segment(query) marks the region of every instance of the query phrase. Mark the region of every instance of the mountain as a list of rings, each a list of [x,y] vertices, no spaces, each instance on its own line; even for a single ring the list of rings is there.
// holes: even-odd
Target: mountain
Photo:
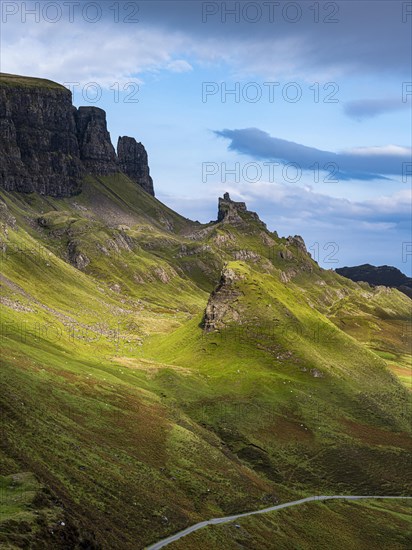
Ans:
[[[412,298],[412,278],[406,276],[398,269],[394,267],[385,265],[377,267],[369,264],[358,265],[360,266],[337,268],[336,272],[345,277],[357,282],[361,281],[366,282],[373,286],[382,285],[393,288],[396,288],[411,298]]]
[[[139,549],[200,520],[256,509],[314,494],[411,494],[410,455],[412,444],[410,420],[411,300],[396,289],[357,283],[321,267],[310,257],[301,236],[280,237],[243,204],[226,194],[218,200],[216,221],[201,225],[175,213],[146,190],[149,172],[136,168],[135,159],[146,162],[143,150],[124,140],[117,156],[112,155],[102,113],[74,116],[73,134],[66,134],[61,148],[50,122],[62,118],[60,85],[36,80],[34,92],[25,90],[26,77],[7,77],[2,82],[1,123],[14,131],[2,144],[2,177],[0,189],[1,414],[0,485],[2,491],[0,543],[7,548]],[[219,535],[211,529],[175,545],[187,548],[236,548],[240,544],[252,548],[272,548],[275,536],[280,548],[289,548],[291,539],[305,547],[302,532],[319,546],[324,526],[333,525],[336,547],[360,547],[361,534],[376,547],[408,548],[407,503],[394,505],[316,504],[316,513],[293,512],[285,522],[249,520],[247,530],[229,527]],[[19,122],[19,96],[35,112],[31,129]],[[73,158],[82,175],[74,184],[62,177]],[[146,178],[142,186],[133,176]]]

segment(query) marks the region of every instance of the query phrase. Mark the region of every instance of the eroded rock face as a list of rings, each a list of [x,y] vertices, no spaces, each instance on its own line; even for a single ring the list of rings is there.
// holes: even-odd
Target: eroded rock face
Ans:
[[[62,86],[46,87],[34,86],[6,86],[0,79],[0,186],[9,191],[32,192],[59,197],[69,196],[79,192],[84,170],[80,157],[70,91]]]
[[[240,317],[239,313],[233,304],[240,295],[234,284],[239,277],[232,269],[224,268],[218,287],[211,293],[205,312],[203,323],[204,331],[209,332],[223,328],[227,322],[233,321],[238,322]]]
[[[242,220],[239,214],[241,212],[246,212],[247,208],[245,202],[236,202],[231,200],[229,193],[225,193],[223,198],[219,197],[218,208],[218,222],[225,221],[231,223],[241,222]]]
[[[290,282],[298,273],[299,272],[292,268],[290,268],[285,271],[281,271],[280,275],[279,277],[281,282],[286,283]]]
[[[107,127],[105,110],[95,107],[81,107],[77,110],[72,104],[71,92],[63,86],[47,80],[0,73],[0,186],[8,191],[31,192],[57,197],[67,197],[80,193],[82,180],[86,174],[101,176],[113,174],[122,170],[146,191],[154,196],[153,182],[150,176],[146,151],[143,145],[132,138],[124,137],[119,140],[120,163],[111,141]]]
[[[287,242],[292,245],[296,246],[305,253],[307,254],[307,251],[305,243],[302,237],[296,234],[293,238],[292,236],[287,237]]]
[[[150,194],[154,196],[153,180],[151,179],[148,163],[148,157],[144,146],[131,137],[124,136],[119,138],[117,146],[117,151],[120,168],[128,177],[134,181]]]
[[[90,262],[89,258],[82,252],[78,248],[78,244],[74,241],[70,241],[68,247],[68,258],[70,263],[75,267],[80,270],[85,269]]]
[[[119,171],[118,162],[114,148],[111,142],[110,135],[107,129],[106,114],[104,110],[96,107],[80,107],[75,113],[77,132],[81,160],[87,172],[96,175],[107,175],[115,173]]]
[[[262,227],[266,228],[266,225],[261,221],[256,213],[248,210],[244,202],[238,202],[231,200],[229,193],[225,192],[223,198],[219,197],[218,208],[218,222],[229,223],[233,225],[243,225],[245,222],[241,214],[246,214],[249,219],[256,220]]]

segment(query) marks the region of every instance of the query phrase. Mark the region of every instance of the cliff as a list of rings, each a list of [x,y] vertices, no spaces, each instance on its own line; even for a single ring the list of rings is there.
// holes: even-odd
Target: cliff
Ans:
[[[119,140],[120,160],[112,144],[107,127],[105,110],[95,107],[80,107],[76,109],[72,104],[71,92],[63,86],[47,80],[0,73],[0,186],[8,191],[15,191],[27,193],[35,192],[56,197],[65,197],[75,195],[81,191],[83,178],[86,174],[99,175],[108,175],[122,171],[149,193],[154,196],[152,177],[150,177],[146,151],[143,145],[132,138],[124,137]]]
[[[148,157],[144,146],[133,138],[125,136],[118,139],[117,151],[120,169],[123,172],[131,179],[137,183],[153,196],[154,196],[153,180],[151,179],[148,163]]]
[[[0,75],[0,185],[8,191],[33,192],[55,196],[68,196],[79,192],[81,180],[84,174],[84,168],[80,160],[76,129],[70,91],[64,87],[36,79],[20,79],[13,77],[8,80],[8,75]]]
[[[108,175],[119,171],[118,163],[115,151],[111,141],[110,135],[107,129],[106,116],[105,110],[95,107],[79,107],[79,109],[74,111],[77,130],[77,137],[79,145],[80,157],[87,172],[96,175]]]

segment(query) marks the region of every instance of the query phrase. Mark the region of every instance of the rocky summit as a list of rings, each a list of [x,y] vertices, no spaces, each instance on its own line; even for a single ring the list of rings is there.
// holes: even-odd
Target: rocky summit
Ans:
[[[220,196],[218,203],[218,222],[233,223],[242,225],[247,220],[253,219],[258,221],[265,226],[265,224],[261,221],[256,213],[248,210],[245,202],[237,202],[232,200],[228,192],[225,192],[223,198]]]
[[[124,137],[119,140],[119,159],[112,144],[107,127],[105,110],[95,107],[80,107],[76,109],[72,104],[71,92],[63,86],[47,80],[0,73],[0,185],[4,190],[28,193],[34,192],[55,197],[67,197],[77,194],[81,191],[83,177],[88,174],[100,176],[124,172],[147,192],[154,196],[153,181],[149,174],[147,154],[144,146],[130,137]]]

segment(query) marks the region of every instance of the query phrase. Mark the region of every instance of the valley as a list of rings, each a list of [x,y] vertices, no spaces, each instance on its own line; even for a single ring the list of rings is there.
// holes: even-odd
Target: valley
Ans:
[[[234,515],[316,495],[351,495],[410,496],[412,323],[410,298],[395,289],[354,282],[319,266],[308,253],[301,236],[282,237],[268,230],[256,214],[226,195],[218,200],[216,220],[205,225],[191,221],[171,210],[122,171],[102,174],[98,162],[81,180],[76,193],[49,194],[4,186],[0,189],[1,311],[1,350],[0,547],[9,548],[141,549],[204,519]],[[275,538],[278,548],[329,547],[337,524],[343,548],[367,548],[369,535],[384,548],[407,548],[411,522],[409,501],[311,503],[271,515],[242,519],[240,529],[232,525],[207,528],[172,544],[169,548],[270,548]],[[295,545],[288,540],[293,530]]]

